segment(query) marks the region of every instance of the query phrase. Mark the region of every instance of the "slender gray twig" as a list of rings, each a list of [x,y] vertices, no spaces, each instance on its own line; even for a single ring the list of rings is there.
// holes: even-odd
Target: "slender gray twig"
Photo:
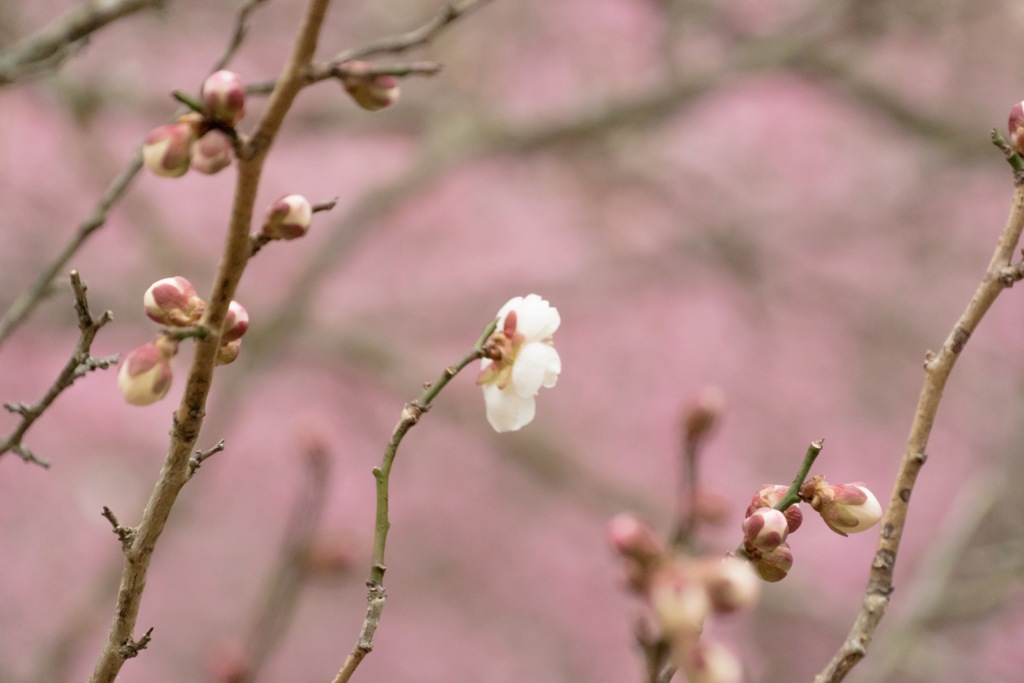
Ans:
[[[80,337],[71,356],[52,385],[41,399],[33,404],[11,403],[3,405],[7,410],[21,416],[21,420],[11,433],[0,444],[0,456],[11,451],[24,460],[48,468],[49,463],[33,454],[23,443],[24,435],[61,393],[91,370],[107,368],[118,361],[118,356],[96,358],[90,355],[91,346],[99,329],[112,319],[112,314],[108,309],[95,318],[89,309],[86,286],[81,280],[77,271],[72,271],[70,277],[75,299],[75,309],[79,320]]]

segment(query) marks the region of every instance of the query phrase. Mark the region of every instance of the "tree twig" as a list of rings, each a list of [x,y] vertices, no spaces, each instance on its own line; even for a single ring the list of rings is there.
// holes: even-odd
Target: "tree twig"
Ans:
[[[862,604],[845,641],[826,668],[816,678],[814,683],[835,683],[844,679],[846,675],[864,656],[876,629],[883,617],[893,589],[893,574],[912,491],[921,469],[927,459],[927,445],[946,383],[959,356],[974,331],[999,294],[1016,280],[1019,269],[1012,266],[1011,261],[1024,227],[1024,180],[1012,160],[1008,158],[1013,168],[1016,187],[1008,218],[985,274],[966,308],[938,352],[926,353],[924,381],[888,507],[881,521],[879,538]],[[993,141],[998,147],[1001,137],[993,131]]]
[[[40,400],[32,404],[4,404],[5,409],[21,416],[20,422],[0,444],[0,456],[11,451],[26,461],[48,468],[49,463],[33,454],[23,443],[24,435],[64,390],[70,387],[76,380],[95,369],[105,369],[118,361],[117,356],[95,358],[90,355],[91,345],[100,328],[112,319],[112,314],[108,309],[95,318],[91,313],[87,298],[87,287],[81,280],[77,271],[71,271],[70,278],[75,298],[75,308],[79,322],[80,336],[71,356],[52,385]]]
[[[419,397],[406,404],[387,444],[380,465],[372,469],[376,483],[376,505],[375,528],[371,566],[368,581],[367,612],[356,643],[331,683],[346,683],[363,660],[372,651],[374,634],[378,626],[387,596],[383,583],[386,570],[385,551],[388,532],[390,528],[389,511],[389,477],[397,451],[406,433],[418,423],[423,414],[429,410],[431,403],[450,380],[470,363],[483,357],[483,346],[496,327],[496,320],[487,325],[471,351],[457,363],[446,368],[439,379],[426,387]]]
[[[162,8],[164,0],[91,0],[72,11],[54,20],[34,34],[24,38],[0,55],[0,86],[44,73],[58,67],[84,44],[92,33],[117,20],[141,10]]]

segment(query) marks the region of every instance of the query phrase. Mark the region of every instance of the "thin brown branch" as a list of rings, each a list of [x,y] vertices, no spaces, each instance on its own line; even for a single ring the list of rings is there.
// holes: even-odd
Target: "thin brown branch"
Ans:
[[[0,456],[10,451],[18,455],[24,460],[48,468],[49,463],[35,456],[23,443],[24,435],[52,404],[58,396],[78,379],[92,370],[105,369],[117,362],[117,356],[101,358],[95,358],[90,355],[91,346],[99,329],[112,319],[112,313],[106,310],[97,317],[93,316],[89,308],[86,285],[82,282],[77,271],[72,271],[70,277],[75,299],[75,308],[79,323],[80,336],[71,356],[52,385],[40,400],[32,404],[5,404],[6,410],[20,415],[21,419],[12,432],[0,444]]]
[[[329,0],[310,0],[304,12],[292,52],[253,136],[237,163],[237,177],[229,226],[221,259],[200,325],[216,332],[196,341],[194,355],[179,408],[175,413],[167,456],[130,548],[126,552],[114,618],[108,638],[90,679],[91,683],[112,683],[124,662],[132,653],[133,634],[153,552],[180,491],[189,477],[189,463],[202,426],[222,329],[229,306],[249,258],[250,248],[248,233],[263,165],[275,137],[302,84],[303,75],[312,58]]]
[[[142,10],[162,8],[164,0],[91,0],[72,11],[55,19],[36,33],[21,40],[0,55],[0,86],[42,74],[57,68],[68,58],[84,46],[92,33],[117,20]]]
[[[471,351],[454,365],[447,367],[436,382],[426,385],[423,392],[413,401],[406,404],[387,444],[380,465],[372,469],[376,483],[376,504],[375,531],[370,571],[368,581],[367,612],[356,643],[331,683],[346,683],[373,648],[373,637],[378,627],[387,596],[383,583],[386,570],[385,555],[387,537],[390,528],[389,511],[389,478],[397,451],[405,435],[429,409],[433,400],[456,375],[470,363],[483,357],[483,346],[495,329],[496,321],[492,321],[483,331]]]
[[[430,43],[443,29],[469,12],[486,4],[490,0],[464,0],[460,2],[451,2],[437,15],[421,26],[406,33],[384,38],[364,46],[339,53],[330,62],[339,64],[346,61],[366,59],[381,54],[395,54]]]
[[[888,507],[880,525],[881,530],[861,608],[844,643],[828,665],[815,679],[816,683],[835,683],[844,679],[847,673],[864,657],[876,629],[883,617],[893,589],[893,575],[912,491],[919,473],[927,458],[927,447],[945,385],[957,359],[985,314],[998,296],[1012,281],[1013,268],[1011,261],[1024,227],[1024,186],[1017,185],[1007,221],[987,270],[968,305],[948,336],[939,352],[926,354],[924,381],[908,438]]]
[[[225,68],[234,56],[246,37],[250,28],[249,17],[260,5],[264,4],[267,0],[248,0],[239,8],[231,36],[224,52],[211,69],[214,72]]]
[[[136,151],[128,165],[112,182],[91,214],[79,227],[61,252],[41,273],[37,278],[15,301],[0,320],[0,346],[16,328],[20,326],[52,288],[52,284],[57,275],[63,270],[68,262],[90,235],[105,224],[109,210],[124,194],[142,167],[141,146]]]

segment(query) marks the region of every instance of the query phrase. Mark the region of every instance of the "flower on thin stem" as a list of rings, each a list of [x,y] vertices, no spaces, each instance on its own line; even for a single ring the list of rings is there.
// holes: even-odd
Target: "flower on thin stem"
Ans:
[[[538,295],[531,294],[525,297],[514,297],[499,310],[496,330],[485,343],[478,384],[482,386],[489,424],[498,432],[515,431],[532,421],[535,415],[535,397],[541,387],[555,387],[561,368],[560,358],[550,339],[561,323],[559,311]]]

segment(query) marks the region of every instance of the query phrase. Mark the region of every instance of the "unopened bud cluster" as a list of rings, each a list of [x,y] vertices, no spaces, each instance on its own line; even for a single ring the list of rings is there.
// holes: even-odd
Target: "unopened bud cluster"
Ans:
[[[222,70],[210,75],[203,84],[200,97],[201,111],[184,115],[175,123],[154,128],[146,137],[143,146],[143,163],[155,175],[166,177],[181,177],[190,169],[205,174],[214,174],[230,165],[234,154],[233,133],[235,126],[244,114],[245,89],[238,76],[233,72]]]
[[[764,484],[753,497],[742,524],[743,536],[742,550],[762,579],[773,583],[786,577],[793,564],[793,553],[787,541],[788,536],[800,528],[804,516],[797,502],[778,510],[790,487],[782,485]],[[880,520],[882,514],[881,507],[873,494],[861,483],[830,485],[821,474],[806,481],[800,488],[798,494],[799,500],[810,504],[832,530],[844,536],[870,528]]]
[[[185,328],[199,324],[206,309],[206,302],[199,297],[193,285],[185,277],[176,276],[156,281],[146,291],[143,298],[144,312],[152,320],[171,329],[163,331],[150,342],[135,349],[125,357],[118,374],[118,386],[126,401],[132,405],[149,405],[163,398],[170,388],[172,377],[171,359],[177,354],[179,339],[173,328]],[[216,361],[219,366],[233,362],[239,355],[242,337],[248,328],[249,320],[246,310],[235,301],[231,300],[222,331]]]
[[[760,596],[760,582],[748,562],[734,557],[717,558],[713,557],[684,558],[674,556],[657,535],[645,522],[630,514],[620,514],[609,522],[608,531],[611,544],[624,562],[628,584],[633,591],[644,598],[648,604],[660,638],[668,647],[674,664],[686,673],[690,680],[711,683],[739,683],[743,669],[735,656],[720,643],[702,636],[705,622],[711,615],[731,612],[754,605]]]

